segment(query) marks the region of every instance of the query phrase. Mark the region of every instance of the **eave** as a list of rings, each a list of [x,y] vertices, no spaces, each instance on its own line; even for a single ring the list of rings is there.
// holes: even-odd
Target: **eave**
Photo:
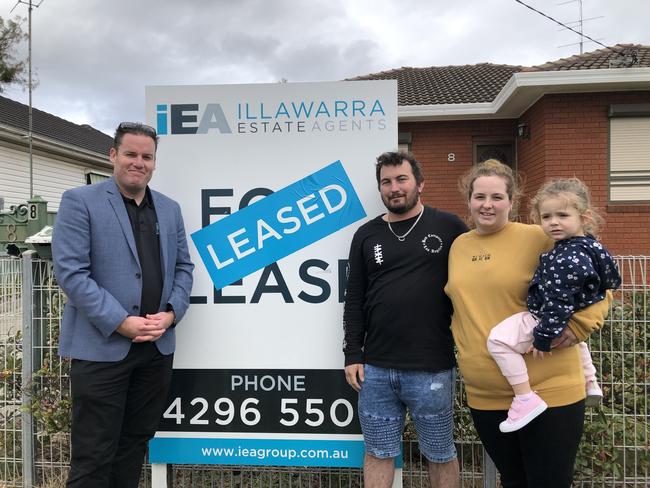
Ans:
[[[76,164],[85,165],[87,164],[98,165],[111,170],[112,166],[107,155],[102,154],[59,141],[34,133],[32,133],[32,147],[34,151],[40,151],[62,157]],[[12,126],[4,124],[0,124],[0,139],[26,148],[28,147],[28,132],[22,129]]]

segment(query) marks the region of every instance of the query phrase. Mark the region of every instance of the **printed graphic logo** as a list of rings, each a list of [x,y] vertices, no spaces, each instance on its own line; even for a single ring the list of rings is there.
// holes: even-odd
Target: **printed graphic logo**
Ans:
[[[488,261],[491,259],[491,255],[488,251],[481,249],[480,249],[478,254],[472,256],[472,262]]]
[[[376,244],[373,248],[375,261],[378,265],[382,265],[384,261],[383,258],[383,252],[381,244]]]
[[[364,209],[340,161],[336,161],[320,170],[192,234],[191,237],[216,288],[220,289],[329,235],[366,216]]]
[[[300,99],[275,102],[261,101],[240,101],[228,104],[214,103],[156,103],[156,128],[159,135],[216,134],[283,134],[287,133],[369,131],[386,129],[386,114],[380,99],[351,98],[330,100],[316,99]]]
[[[176,134],[207,134],[211,129],[219,132],[228,134],[232,132],[222,108],[220,104],[216,103],[208,103],[200,110],[199,104],[156,104],[156,130],[159,135]]]
[[[422,242],[423,247],[427,252],[432,253],[438,253],[442,250],[443,246],[443,241],[438,235],[434,234],[429,234],[423,238],[421,242]]]

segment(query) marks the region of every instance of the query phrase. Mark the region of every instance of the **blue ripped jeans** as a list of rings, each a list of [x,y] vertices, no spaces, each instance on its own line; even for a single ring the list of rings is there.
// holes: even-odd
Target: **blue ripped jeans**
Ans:
[[[401,435],[403,431],[407,407],[416,427],[421,453],[430,461],[436,463],[446,463],[456,458],[456,451],[453,440],[453,405],[455,381],[455,369],[434,372],[388,369],[365,364],[364,368],[365,378],[359,394],[358,410],[367,454],[377,458],[391,458],[399,455]]]

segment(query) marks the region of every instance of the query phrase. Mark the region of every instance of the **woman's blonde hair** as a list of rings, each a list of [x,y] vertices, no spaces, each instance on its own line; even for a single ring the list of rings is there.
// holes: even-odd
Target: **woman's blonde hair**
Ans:
[[[542,202],[550,198],[556,198],[565,199],[567,204],[573,206],[578,212],[582,218],[584,232],[595,236],[598,230],[604,222],[604,219],[592,205],[590,193],[588,187],[579,178],[569,178],[555,179],[545,183],[531,200],[530,204],[532,221],[539,224],[541,220],[539,208]]]

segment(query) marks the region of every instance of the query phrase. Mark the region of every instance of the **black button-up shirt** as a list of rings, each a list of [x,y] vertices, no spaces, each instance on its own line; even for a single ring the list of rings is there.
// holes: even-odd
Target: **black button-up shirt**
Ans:
[[[136,273],[133,278],[142,281],[142,292],[139,310],[133,310],[131,315],[139,315],[143,317],[147,314],[156,314],[159,310],[163,283],[159,236],[159,230],[156,212],[149,188],[147,186],[145,195],[139,206],[136,201],[122,195],[132,228],[141,268],[141,273]]]

